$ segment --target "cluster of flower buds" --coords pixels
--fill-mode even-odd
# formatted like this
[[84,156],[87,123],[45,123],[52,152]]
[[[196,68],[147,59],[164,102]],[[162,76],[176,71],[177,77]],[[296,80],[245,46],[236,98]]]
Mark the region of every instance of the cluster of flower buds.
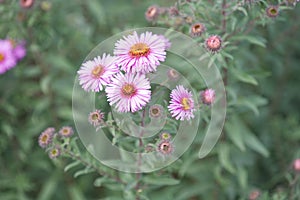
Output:
[[52,159],[59,157],[61,155],[62,147],[62,146],[69,143],[69,139],[74,133],[73,128],[69,126],[63,126],[57,133],[55,129],[56,128],[50,127],[46,129],[39,135],[38,142],[40,147],[46,150],[46,152],[48,152],[49,157]]

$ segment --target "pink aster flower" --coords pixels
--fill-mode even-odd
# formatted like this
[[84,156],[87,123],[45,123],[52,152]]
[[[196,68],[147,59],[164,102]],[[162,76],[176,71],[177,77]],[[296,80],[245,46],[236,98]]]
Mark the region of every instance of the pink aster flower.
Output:
[[113,75],[119,71],[119,69],[117,65],[115,65],[115,57],[109,55],[103,54],[102,59],[99,55],[92,60],[86,61],[88,62],[83,63],[79,71],[78,70],[80,84],[85,91],[89,91],[98,92],[103,90],[103,86],[109,84],[111,79]]
[[13,53],[13,47],[9,40],[0,40],[0,74],[2,74],[6,72],[8,70],[14,67],[17,63],[16,59]]
[[192,97],[192,93],[186,89],[181,85],[180,85],[175,88],[177,89],[173,89],[170,96],[171,100],[170,99],[170,104],[168,107],[168,108],[171,113],[172,117],[175,117],[176,120],[180,119],[181,120],[185,120],[185,119],[189,120],[192,118],[194,118],[194,116],[193,112],[195,111],[194,106],[194,101]]
[[24,58],[26,54],[25,42],[23,41],[19,43],[14,47],[13,52],[14,55],[17,60],[20,60]]
[[119,73],[112,78],[112,82],[106,86],[106,91],[107,95],[110,105],[116,104],[116,107],[119,112],[133,112],[137,111],[141,109],[149,102],[151,97],[150,84],[149,80],[142,74],[125,74]]
[[51,127],[48,128],[41,133],[38,139],[38,144],[39,142],[40,147],[45,148],[52,143],[53,137],[54,137],[55,129]]
[[211,105],[215,100],[215,92],[214,90],[209,88],[210,89],[203,90],[205,91],[200,92],[200,96],[203,103],[207,105]]
[[117,56],[116,63],[121,66],[121,69],[129,73],[142,73],[144,74],[150,72],[156,71],[157,66],[162,62],[165,61],[166,55],[166,49],[171,45],[168,39],[161,35],[152,34],[151,32],[142,33],[139,37],[136,32],[132,32],[134,33],[125,37],[125,36],[116,43],[114,53]]
[[73,128],[69,126],[66,126],[62,127],[59,131],[59,135],[63,137],[71,137],[74,133]]

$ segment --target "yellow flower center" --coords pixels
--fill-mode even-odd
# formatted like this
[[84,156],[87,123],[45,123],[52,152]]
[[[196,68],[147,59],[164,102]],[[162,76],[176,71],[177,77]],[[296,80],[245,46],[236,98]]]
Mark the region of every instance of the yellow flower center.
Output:
[[130,97],[131,96],[135,93],[135,89],[133,85],[131,84],[126,84],[122,87],[121,91],[122,90],[123,95]]
[[43,135],[41,139],[42,142],[46,143],[48,139],[48,135]]
[[56,155],[57,154],[57,150],[55,149],[53,149],[51,153],[53,154],[51,155]]
[[130,54],[130,56],[135,57],[139,57],[137,58],[148,55],[150,51],[150,49],[148,45],[144,43],[137,43],[135,44],[131,47],[129,52]]
[[64,135],[68,135],[69,134],[69,130],[65,128],[66,129],[62,129],[64,130],[62,131]]
[[94,113],[94,115],[93,113],[91,117],[92,119],[93,120],[98,120],[100,118],[98,113]]
[[169,139],[169,134],[167,133],[163,133],[162,136],[163,139]]
[[4,55],[0,53],[0,62],[2,62],[5,58],[5,56]]
[[92,75],[96,78],[101,78],[99,77],[103,74],[104,70],[104,67],[101,65],[99,65],[95,67],[94,68],[92,71]]
[[181,103],[183,107],[184,110],[189,110],[191,107],[190,102],[188,98],[184,97],[181,101]]

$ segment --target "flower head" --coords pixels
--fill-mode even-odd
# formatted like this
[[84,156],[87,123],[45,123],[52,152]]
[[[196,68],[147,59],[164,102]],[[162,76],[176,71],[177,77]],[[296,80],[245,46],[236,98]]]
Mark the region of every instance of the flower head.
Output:
[[205,90],[201,92],[200,91],[200,96],[203,103],[209,105],[210,105],[214,102],[215,98],[215,91],[212,89],[207,89]]
[[213,36],[209,36],[206,40],[205,43],[206,49],[212,52],[213,53],[215,53],[219,51],[222,47],[222,40],[220,36],[216,35],[211,35]]
[[108,99],[111,106],[115,104],[118,111],[121,112],[134,112],[141,109],[149,102],[151,97],[150,84],[149,80],[142,74],[133,74],[129,73],[125,74],[119,73],[113,77],[112,82],[106,87],[106,91]]
[[29,8],[34,4],[34,0],[20,0],[20,6],[24,8]]
[[147,21],[151,22],[156,20],[160,13],[160,8],[156,5],[151,5],[153,6],[148,7],[147,11],[145,13],[145,17]]
[[273,18],[277,17],[279,14],[279,7],[274,5],[271,5],[266,8],[266,13],[268,17]]
[[149,116],[152,118],[158,118],[162,116],[163,116],[164,109],[163,108],[161,105],[156,104],[151,106],[150,105],[149,112]]
[[0,74],[2,74],[6,72],[8,70],[14,67],[17,63],[17,61],[13,53],[13,47],[10,41],[8,40],[0,40]]
[[55,132],[55,129],[51,127],[48,128],[41,133],[38,139],[38,144],[39,142],[40,147],[45,148],[51,144],[52,142],[53,137]]
[[90,123],[91,124],[95,127],[101,125],[103,122],[104,117],[104,113],[102,112],[100,111],[102,110],[96,110],[92,112],[89,115],[88,119]]
[[194,116],[193,112],[195,111],[194,106],[194,101],[192,97],[192,93],[186,89],[181,85],[180,85],[175,88],[177,89],[173,89],[170,96],[171,100],[170,99],[170,104],[168,107],[168,108],[171,113],[172,117],[175,117],[176,120],[180,119],[181,120],[185,120],[185,119],[189,120],[193,118],[194,118]]
[[171,134],[167,132],[163,131],[165,132],[160,133],[160,139],[165,141],[169,141],[171,138]]
[[59,135],[63,137],[71,137],[74,133],[73,128],[69,126],[66,126],[62,127],[59,131]]
[[157,35],[150,32],[142,33],[139,37],[136,31],[126,37],[125,36],[116,43],[114,53],[117,56],[116,63],[121,66],[121,69],[128,73],[142,73],[144,74],[150,72],[156,71],[157,66],[162,62],[165,61],[166,55],[167,44],[169,43],[168,39],[161,35]]
[[165,140],[163,140],[159,142],[157,146],[157,150],[160,154],[165,155],[169,155],[173,153],[174,151],[174,147],[173,143],[169,142],[171,141]]
[[300,172],[300,158],[295,160],[294,159],[293,167],[295,171]]
[[109,55],[103,54],[102,58],[99,56],[82,64],[82,65],[79,71],[78,70],[80,84],[84,90],[89,91],[98,92],[103,90],[103,86],[104,86],[110,83],[112,76],[119,71],[119,69],[117,65],[115,65],[115,57]]
[[49,157],[52,159],[54,159],[60,156],[61,154],[61,150],[59,146],[58,146],[51,148],[48,153]]
[[200,36],[202,33],[206,31],[206,28],[204,24],[200,23],[196,23],[192,25],[190,29],[190,33],[192,37]]

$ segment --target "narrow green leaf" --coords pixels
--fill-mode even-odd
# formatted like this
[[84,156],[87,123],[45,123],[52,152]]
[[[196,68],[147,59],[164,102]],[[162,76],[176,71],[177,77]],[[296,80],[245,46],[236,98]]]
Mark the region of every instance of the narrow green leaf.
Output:
[[253,133],[249,132],[244,135],[244,140],[247,146],[248,146],[255,151],[266,157],[270,156],[268,151],[255,135]]
[[246,189],[247,187],[248,179],[248,175],[247,171],[243,168],[241,168],[239,167],[237,172],[239,184],[242,188],[242,189]]
[[232,164],[231,165],[230,154],[230,150],[228,145],[222,144],[224,145],[221,145],[220,149],[218,153],[219,153],[219,160],[221,164],[225,169],[231,173],[234,173],[235,171],[235,170]]
[[148,176],[143,179],[145,183],[146,183],[154,185],[175,185],[180,183],[180,180],[174,179],[175,178],[161,177],[152,177]]
[[231,71],[236,78],[241,81],[247,83],[255,85],[258,85],[258,83],[254,77],[236,68],[233,67],[229,69],[231,70]]
[[66,172],[70,170],[70,169],[76,167],[74,166],[78,166],[81,162],[77,160],[78,161],[75,161],[69,164],[64,168],[64,172]]
[[95,171],[94,170],[90,168],[87,167],[82,170],[77,171],[74,175],[74,178],[78,178],[76,177],[83,175],[90,173]]
[[243,131],[241,127],[239,125],[236,120],[231,120],[226,123],[225,122],[225,127],[226,133],[231,140],[241,151],[245,151],[246,150],[245,145],[243,139]]

